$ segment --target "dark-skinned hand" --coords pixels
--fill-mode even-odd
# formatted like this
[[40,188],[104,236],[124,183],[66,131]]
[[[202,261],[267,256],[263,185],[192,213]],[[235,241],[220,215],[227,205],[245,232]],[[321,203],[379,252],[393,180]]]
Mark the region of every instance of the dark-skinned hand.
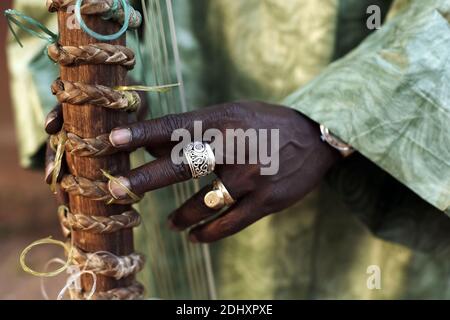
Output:
[[[279,129],[279,171],[273,175],[261,175],[262,164],[217,164],[214,172],[221,180],[236,202],[214,220],[199,224],[217,213],[205,205],[203,200],[206,193],[212,190],[212,185],[207,185],[168,217],[171,228],[179,231],[190,229],[190,240],[194,242],[213,242],[236,233],[264,217],[287,208],[300,200],[317,186],[331,166],[341,157],[338,152],[320,139],[319,125],[292,109],[260,102],[249,101],[223,104],[188,113],[171,115],[157,119],[137,122],[126,126],[114,129],[110,135],[111,143],[121,150],[133,150],[143,146],[158,159],[132,170],[120,177],[121,181],[137,194],[141,194],[191,179],[191,174],[188,164],[175,164],[171,159],[171,149],[177,142],[170,141],[174,130],[184,128],[193,133],[193,121],[202,121],[203,130],[214,128],[223,132],[227,129],[267,129]],[[51,134],[58,131],[62,125],[61,112],[57,109],[50,114],[46,124],[46,131]],[[110,183],[110,191],[115,198],[126,197],[124,190],[114,183]],[[53,155],[50,150],[47,157],[47,177],[51,176]],[[244,151],[249,152],[248,143]],[[217,150],[217,152],[226,152],[226,150]]]

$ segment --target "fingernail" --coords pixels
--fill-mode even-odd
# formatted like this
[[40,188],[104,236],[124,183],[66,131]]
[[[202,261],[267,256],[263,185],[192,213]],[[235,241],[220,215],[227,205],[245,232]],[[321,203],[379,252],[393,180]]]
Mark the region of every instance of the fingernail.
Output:
[[123,177],[118,177],[118,181],[119,180],[121,184],[118,183],[114,181],[109,181],[108,186],[108,188],[112,196],[116,199],[122,199],[127,197],[127,193],[123,186],[130,188],[130,182],[127,178]]
[[109,139],[113,146],[120,146],[125,145],[131,142],[132,137],[131,134],[131,130],[128,128],[124,129],[114,129],[111,133]]
[[54,170],[54,162],[52,161],[46,165],[45,172],[45,178],[44,178],[46,183],[51,183],[53,170]]
[[198,243],[199,241],[195,235],[196,234],[191,233],[189,236],[189,238],[188,238],[190,242],[194,243]]
[[45,127],[47,131],[50,130],[52,131],[52,125],[57,117],[57,112],[53,111],[47,115],[45,122]]

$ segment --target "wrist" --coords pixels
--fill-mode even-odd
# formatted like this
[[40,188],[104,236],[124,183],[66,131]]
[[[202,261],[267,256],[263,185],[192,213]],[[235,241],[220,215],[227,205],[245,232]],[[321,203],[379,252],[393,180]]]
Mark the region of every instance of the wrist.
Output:
[[308,133],[307,134],[312,141],[314,141],[315,149],[320,155],[322,162],[326,163],[325,167],[329,167],[343,158],[343,156],[340,151],[322,139],[321,129],[321,125],[303,114],[299,112],[297,112],[301,117],[303,121],[303,127],[307,129]]
[[354,150],[352,146],[342,141],[342,140],[331,133],[330,132],[328,128],[323,125],[320,125],[320,136],[322,141],[326,143],[332,148],[338,151],[342,157],[346,158],[347,157],[354,153],[355,150]]

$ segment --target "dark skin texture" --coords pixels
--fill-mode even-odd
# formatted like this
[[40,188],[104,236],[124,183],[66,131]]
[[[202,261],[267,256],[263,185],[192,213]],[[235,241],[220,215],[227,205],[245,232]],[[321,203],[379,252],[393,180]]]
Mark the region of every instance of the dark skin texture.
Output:
[[[269,214],[278,212],[289,207],[300,200],[317,186],[331,166],[341,158],[340,154],[320,139],[319,125],[291,108],[252,101],[246,101],[219,105],[188,113],[167,116],[157,119],[138,122],[113,130],[110,136],[111,143],[124,150],[133,150],[143,146],[158,159],[130,171],[121,178],[122,182],[129,186],[134,193],[140,194],[191,179],[190,169],[186,164],[176,165],[171,161],[170,152],[175,143],[170,140],[174,129],[184,128],[193,133],[193,121],[202,121],[203,130],[214,128],[223,132],[227,129],[279,129],[279,172],[274,175],[260,175],[261,164],[231,164],[217,165],[214,172],[221,180],[236,202],[215,219],[199,225],[199,223],[218,212],[205,206],[203,201],[204,195],[212,189],[211,185],[206,186],[174,212],[169,215],[169,225],[172,229],[180,231],[190,229],[190,240],[194,242],[213,242],[234,234]],[[50,134],[57,132],[62,126],[61,114],[58,109],[49,114],[45,130]],[[47,155],[47,177],[52,170],[53,152],[49,151]],[[111,193],[118,198],[126,195],[119,188],[110,184]],[[124,141],[122,133],[121,145],[117,140],[117,132],[128,133]]]

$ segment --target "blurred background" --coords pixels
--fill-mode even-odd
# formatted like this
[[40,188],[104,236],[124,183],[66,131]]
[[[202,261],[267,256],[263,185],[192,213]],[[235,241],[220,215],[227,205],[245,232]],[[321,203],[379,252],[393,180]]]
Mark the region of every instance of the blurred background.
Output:
[[[0,184],[0,255],[1,259],[0,268],[0,299],[42,299],[39,279],[23,272],[19,264],[19,256],[22,250],[33,241],[52,235],[59,236],[60,232],[56,215],[56,204],[47,185],[43,182],[43,172],[25,170],[20,167],[16,145],[14,122],[10,101],[9,84],[9,79],[6,58],[5,47],[8,31],[6,20],[2,13],[0,21],[0,47],[2,48],[0,56],[0,96],[2,97],[0,111],[0,157],[1,161]],[[61,254],[61,249],[47,245],[43,250],[38,248],[29,256],[28,263],[37,269],[42,268],[46,262],[56,256]],[[45,283],[49,293],[53,296],[62,282],[53,279]],[[1,12],[11,7],[11,0],[1,0],[0,5]]]

